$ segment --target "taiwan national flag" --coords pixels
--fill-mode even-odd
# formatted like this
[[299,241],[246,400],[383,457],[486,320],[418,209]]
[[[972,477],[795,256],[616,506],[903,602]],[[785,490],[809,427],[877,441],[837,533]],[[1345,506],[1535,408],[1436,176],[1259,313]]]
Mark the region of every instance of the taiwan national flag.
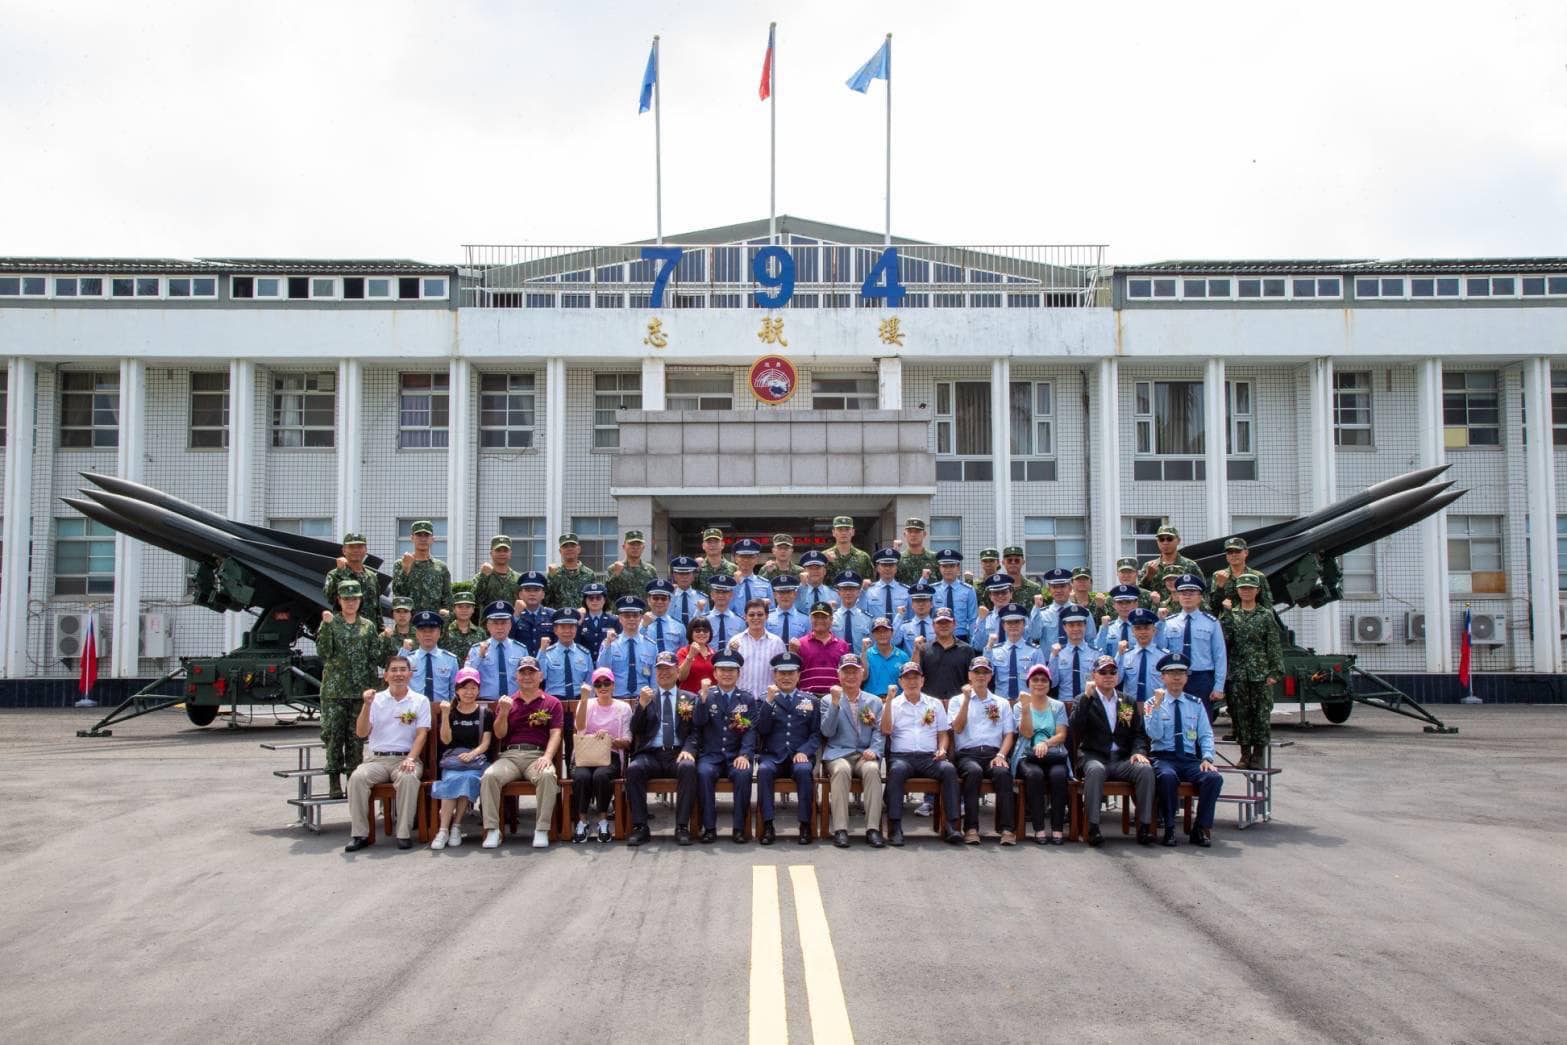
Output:
[[86,617],[86,628],[80,666],[79,687],[84,700],[89,699],[97,681],[98,663],[95,628],[96,614],[88,613]]
[[766,101],[770,96],[772,87],[775,35],[775,28],[770,27],[766,52],[764,58],[759,88],[759,98]]
[[1466,692],[1471,692],[1471,668],[1472,646],[1471,626],[1472,620],[1470,610],[1466,608],[1464,615],[1458,675],[1459,680]]

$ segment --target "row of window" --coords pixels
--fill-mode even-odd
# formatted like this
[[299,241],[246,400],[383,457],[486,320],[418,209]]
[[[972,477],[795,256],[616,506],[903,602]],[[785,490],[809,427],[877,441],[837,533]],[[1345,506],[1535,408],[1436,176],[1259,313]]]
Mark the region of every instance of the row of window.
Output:
[[[1337,300],[1343,297],[1343,278],[1281,275],[1263,277],[1209,276],[1129,277],[1126,281],[1126,297],[1138,300]],[[1352,280],[1356,299],[1508,299],[1567,296],[1567,275],[1435,276],[1375,276],[1357,276]]]
[[[260,275],[230,277],[230,296],[236,300],[443,300],[449,296],[449,280],[443,276],[306,276]],[[0,297],[86,299],[99,298],[132,299],[217,299],[219,282],[218,276],[84,276],[0,275]]]

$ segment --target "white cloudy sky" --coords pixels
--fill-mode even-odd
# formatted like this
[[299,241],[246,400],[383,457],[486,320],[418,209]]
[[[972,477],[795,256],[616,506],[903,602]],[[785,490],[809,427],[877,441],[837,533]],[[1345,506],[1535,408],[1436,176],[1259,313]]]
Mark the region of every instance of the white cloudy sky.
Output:
[[894,232],[915,238],[965,244],[1105,242],[1118,263],[1172,257],[1567,254],[1567,3],[1442,2],[954,3],[950,0],[632,3],[621,0],[542,2],[72,2],[0,0],[0,140],[4,140],[2,254],[397,256],[453,262],[464,242],[595,243],[636,239],[653,233],[653,116],[637,116],[636,95],[651,34],[662,33],[665,232],[766,217],[768,121],[756,91],[768,19],[779,18],[779,211],[878,230],[882,220],[883,84],[862,98],[843,84],[890,30],[894,35]]

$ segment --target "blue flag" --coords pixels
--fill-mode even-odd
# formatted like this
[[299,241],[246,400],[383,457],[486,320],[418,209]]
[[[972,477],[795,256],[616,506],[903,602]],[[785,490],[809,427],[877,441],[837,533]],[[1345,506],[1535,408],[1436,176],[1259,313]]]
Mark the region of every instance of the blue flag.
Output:
[[872,80],[878,78],[890,81],[890,39],[884,41],[879,49],[847,82],[848,87],[863,94],[867,92]]
[[651,108],[653,91],[658,76],[656,43],[650,51],[642,80],[639,104],[639,114],[647,112]]

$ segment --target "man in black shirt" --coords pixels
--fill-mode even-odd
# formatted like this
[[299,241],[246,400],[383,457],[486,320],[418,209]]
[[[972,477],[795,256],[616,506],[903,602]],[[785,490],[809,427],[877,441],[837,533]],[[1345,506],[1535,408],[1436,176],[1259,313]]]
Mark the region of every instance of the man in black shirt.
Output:
[[941,606],[933,613],[935,641],[927,647],[921,642],[922,652],[920,657],[925,677],[923,691],[944,701],[960,692],[968,677],[969,666],[976,654],[974,648],[956,638],[955,616],[952,610]]

